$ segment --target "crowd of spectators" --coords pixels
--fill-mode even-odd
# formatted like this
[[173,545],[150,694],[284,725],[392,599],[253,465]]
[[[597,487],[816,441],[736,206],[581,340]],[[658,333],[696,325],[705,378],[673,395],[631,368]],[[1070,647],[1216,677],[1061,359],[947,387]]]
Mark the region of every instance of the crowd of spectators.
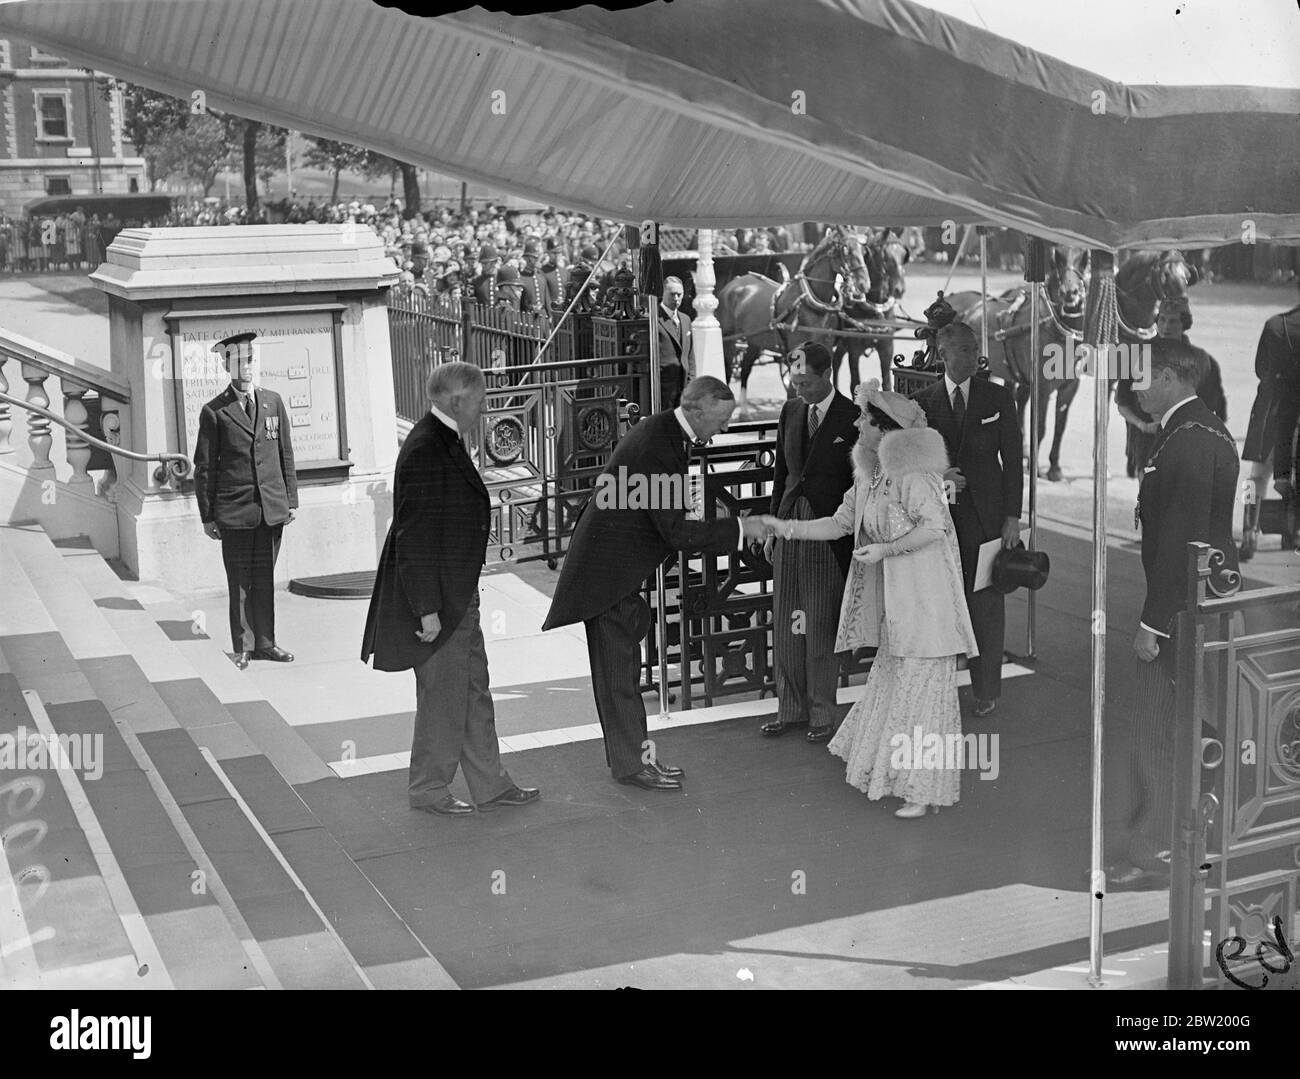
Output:
[[105,249],[124,224],[111,214],[102,219],[98,214],[88,215],[79,207],[70,212],[48,217],[13,218],[0,212],[0,271],[16,273],[32,273],[58,271],[92,270],[103,262]]
[[[352,223],[375,231],[402,274],[397,294],[436,294],[463,291],[491,265],[500,283],[508,284],[539,269],[564,280],[572,266],[584,261],[592,264],[591,247],[598,256],[615,240],[602,272],[606,278],[626,257],[617,222],[556,210],[521,212],[490,204],[471,208],[442,204],[408,217],[400,200],[303,201],[287,199],[261,205],[251,220],[244,206],[211,198],[187,202],[178,199],[165,219],[145,222],[87,215],[82,208],[52,217],[13,218],[0,213],[0,271],[18,273],[68,271],[98,267],[110,242],[124,225],[217,226],[257,223]],[[1286,281],[1300,274],[1300,249],[1258,243],[1188,253],[1208,279]],[[820,225],[727,230],[715,233],[715,257],[805,251],[818,239]],[[954,251],[938,227],[901,229],[913,260],[949,261]],[[1023,269],[1022,236],[1013,230],[993,229],[989,238],[990,265],[1005,271]],[[665,229],[662,246],[665,253],[695,248],[694,230]],[[978,245],[970,243],[963,259],[978,260]],[[514,305],[513,292],[508,288],[498,302]]]

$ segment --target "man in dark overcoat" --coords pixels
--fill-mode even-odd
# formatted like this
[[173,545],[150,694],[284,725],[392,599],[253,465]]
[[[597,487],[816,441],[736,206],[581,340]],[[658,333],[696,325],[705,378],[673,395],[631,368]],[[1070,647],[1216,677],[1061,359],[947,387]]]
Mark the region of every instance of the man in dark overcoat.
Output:
[[639,422],[617,446],[577,524],[543,628],[547,630],[581,622],[585,625],[595,700],[604,739],[607,763],[618,782],[651,790],[681,790],[682,770],[659,762],[648,741],[646,713],[639,686],[641,642],[651,628],[651,610],[640,593],[657,566],[679,552],[722,553],[741,550],[747,540],[763,539],[769,518],[687,519],[689,449],[726,429],[735,407],[734,395],[723,381],[706,375],[688,384],[679,407],[655,413]]
[[[361,658],[383,671],[414,670],[417,692],[407,798],[414,809],[451,816],[531,803],[539,797],[537,789],[517,787],[501,763],[479,605],[479,577],[484,563],[490,525],[488,492],[464,445],[464,436],[477,428],[487,398],[483,371],[468,363],[450,362],[435,367],[427,383],[431,409],[415,424],[399,452],[394,479],[393,521],[383,547],[363,637]],[[473,806],[454,796],[448,789],[459,767],[463,772]]]

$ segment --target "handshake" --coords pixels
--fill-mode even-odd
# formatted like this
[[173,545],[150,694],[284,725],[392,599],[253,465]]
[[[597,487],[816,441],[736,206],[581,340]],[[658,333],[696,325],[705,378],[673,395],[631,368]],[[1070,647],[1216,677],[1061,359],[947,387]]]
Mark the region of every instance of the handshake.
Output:
[[741,525],[744,537],[747,542],[754,543],[766,540],[777,534],[778,527],[783,523],[779,518],[766,514],[761,515],[749,515],[741,518]]

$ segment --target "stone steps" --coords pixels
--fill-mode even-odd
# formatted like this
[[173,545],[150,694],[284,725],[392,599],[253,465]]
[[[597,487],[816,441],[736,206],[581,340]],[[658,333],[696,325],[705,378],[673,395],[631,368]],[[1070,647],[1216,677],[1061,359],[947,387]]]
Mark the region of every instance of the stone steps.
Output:
[[[56,547],[37,526],[0,528],[3,580],[21,582],[7,591],[30,633],[10,634],[8,611],[0,627],[0,658],[16,653],[11,689],[56,690],[46,710],[59,733],[102,737],[106,759],[102,778],[84,783],[103,834],[174,984],[180,987],[272,988],[455,987],[451,979],[389,906],[310,806],[323,807],[328,816],[351,812],[336,779],[202,629],[170,596],[120,579],[89,545],[67,540]],[[85,964],[67,966],[74,985]],[[50,655],[55,663],[34,661],[36,654]]]

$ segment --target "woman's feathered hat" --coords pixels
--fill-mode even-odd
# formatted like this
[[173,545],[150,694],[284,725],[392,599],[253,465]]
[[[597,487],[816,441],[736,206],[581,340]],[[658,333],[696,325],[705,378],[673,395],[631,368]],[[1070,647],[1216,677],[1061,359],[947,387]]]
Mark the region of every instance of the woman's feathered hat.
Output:
[[859,384],[856,396],[856,404],[865,412],[869,405],[883,412],[889,416],[904,429],[929,426],[923,408],[914,401],[903,395],[892,391],[882,390],[878,379],[872,379]]

